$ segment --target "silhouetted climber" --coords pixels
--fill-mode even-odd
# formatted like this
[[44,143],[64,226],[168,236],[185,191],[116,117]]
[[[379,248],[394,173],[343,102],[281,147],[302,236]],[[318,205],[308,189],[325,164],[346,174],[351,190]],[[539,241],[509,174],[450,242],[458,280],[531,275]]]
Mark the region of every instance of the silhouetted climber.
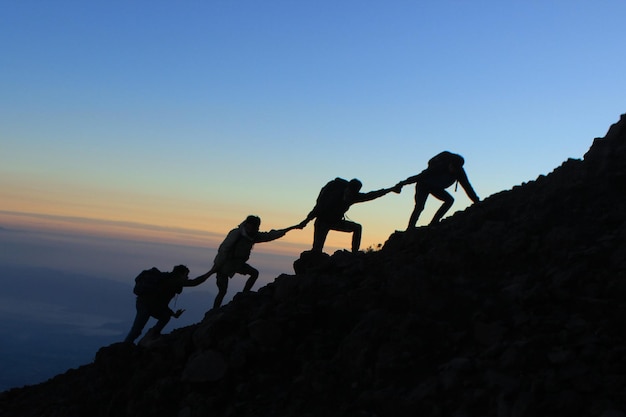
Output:
[[347,180],[340,178],[336,178],[325,185],[319,193],[316,204],[301,225],[304,226],[315,217],[314,230],[313,251],[321,252],[323,248],[327,235],[330,230],[353,233],[351,248],[352,252],[358,252],[361,240],[362,228],[360,224],[345,219],[345,214],[352,204],[370,201],[383,196],[392,191],[399,193],[402,188],[399,184],[393,187],[365,193],[359,192],[363,184],[357,179]]
[[424,208],[428,195],[431,194],[436,198],[444,202],[438,210],[429,224],[437,223],[453,205],[454,199],[445,189],[456,182],[460,183],[463,188],[470,199],[475,203],[480,201],[469,181],[463,167],[464,163],[464,158],[460,155],[452,153],[448,151],[444,151],[429,160],[427,169],[418,174],[398,183],[398,186],[402,186],[416,182],[415,201],[415,207],[410,217],[407,230],[415,228],[419,217]]
[[302,225],[295,225],[287,228],[265,232],[259,232],[261,219],[256,216],[250,215],[236,228],[230,231],[218,249],[213,266],[208,272],[192,280],[194,286],[200,284],[208,279],[211,274],[216,273],[218,292],[214,302],[213,309],[219,308],[227,291],[229,278],[231,278],[237,273],[250,276],[246,282],[243,291],[250,291],[259,275],[259,271],[251,266],[247,262],[254,244],[272,241],[281,238],[289,231],[297,228],[302,230]]
[[185,311],[180,309],[175,312],[169,308],[169,303],[174,296],[182,292],[183,287],[194,285],[188,278],[189,270],[185,265],[178,265],[173,268],[172,272],[162,272],[155,268],[143,271],[136,277],[134,291],[137,296],[136,301],[136,316],[130,331],[124,342],[133,342],[142,332],[150,317],[154,317],[158,320],[155,326],[148,331],[140,343],[148,342],[158,337],[163,329],[172,317],[178,318]]

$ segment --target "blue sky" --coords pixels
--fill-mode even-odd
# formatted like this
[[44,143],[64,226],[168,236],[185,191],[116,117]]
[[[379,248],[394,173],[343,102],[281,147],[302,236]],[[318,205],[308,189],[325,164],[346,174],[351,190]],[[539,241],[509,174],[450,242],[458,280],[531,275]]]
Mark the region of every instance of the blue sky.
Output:
[[[106,230],[103,224],[135,224],[207,232],[206,247],[212,247],[250,212],[262,216],[264,229],[277,228],[300,222],[312,207],[320,188],[333,177],[361,178],[365,191],[386,187],[422,170],[431,156],[445,149],[464,154],[470,182],[482,198],[548,173],[568,158],[581,158],[596,137],[601,137],[626,109],[626,58],[622,52],[624,1],[305,1],[132,1],[25,1],[2,2],[0,11],[0,211],[93,220],[93,229]],[[347,216],[364,225],[363,247],[384,242],[391,232],[405,228],[413,205],[413,188],[407,186],[402,193],[352,207]],[[311,245],[312,228],[287,234],[294,256]],[[349,247],[349,236],[331,232],[328,248]],[[427,224],[438,204],[431,200],[418,224]],[[452,212],[466,207],[470,200],[459,190]]]

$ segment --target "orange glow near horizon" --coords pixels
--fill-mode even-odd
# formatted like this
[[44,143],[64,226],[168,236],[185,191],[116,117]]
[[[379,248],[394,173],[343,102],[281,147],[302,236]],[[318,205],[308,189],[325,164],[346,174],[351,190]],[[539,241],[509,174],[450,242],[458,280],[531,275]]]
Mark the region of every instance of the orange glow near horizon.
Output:
[[[174,191],[157,195],[109,187],[55,181],[51,178],[21,177],[19,178],[0,177],[0,196],[3,203],[0,209],[0,221],[37,230],[80,233],[139,241],[171,243],[183,245],[217,248],[228,232],[238,225],[248,214],[258,214],[262,219],[261,230],[277,229],[295,224],[301,221],[311,208],[311,199],[291,197],[289,209],[283,204],[270,205],[264,200],[251,206],[238,200],[227,202],[223,200],[192,196],[177,196]],[[363,226],[361,251],[383,244],[394,231],[404,228],[411,208],[411,193],[405,193],[403,202],[401,198],[380,199],[370,203],[356,205],[350,208],[349,217]],[[294,256],[312,247],[314,222],[310,222],[303,230],[291,230],[284,238],[264,244],[254,250]],[[330,230],[323,251],[331,254],[338,250],[351,249],[351,234]],[[424,218],[432,217],[427,206]]]
[[[158,242],[212,248],[217,248],[228,232],[238,225],[249,214],[261,214],[262,219],[261,230],[286,227],[303,220],[296,215],[309,209],[294,208],[294,213],[277,210],[272,207],[258,207],[250,212],[246,207],[230,206],[214,201],[186,201],[176,198],[143,195],[100,189],[93,187],[60,185],[39,179],[35,182],[22,179],[19,186],[5,178],[0,180],[0,193],[3,203],[0,213],[0,226],[24,228],[42,231],[76,233],[138,241]],[[285,237],[256,249],[265,252],[293,256],[311,249],[313,237],[313,221],[302,230],[291,230]],[[362,214],[363,207],[355,207],[354,220],[363,224],[362,250],[384,243],[393,230],[383,230],[386,226],[377,223],[378,210],[374,215]],[[336,250],[351,249],[351,234],[332,231],[328,235],[324,250],[332,255]]]
[[[153,225],[139,223],[54,215],[49,214],[0,211],[0,222],[1,227],[31,230],[42,232],[80,234],[126,240],[156,242],[198,247],[217,248],[223,240],[227,232],[220,232]],[[280,255],[294,255],[310,249],[312,242],[313,227],[312,223],[302,230],[295,229],[289,232],[282,239],[262,244],[261,248],[255,249],[268,253]],[[331,231],[328,236],[324,251],[331,254],[337,250],[350,249],[351,234]],[[376,243],[363,242],[362,251]],[[236,223],[229,226],[228,231],[237,226]]]

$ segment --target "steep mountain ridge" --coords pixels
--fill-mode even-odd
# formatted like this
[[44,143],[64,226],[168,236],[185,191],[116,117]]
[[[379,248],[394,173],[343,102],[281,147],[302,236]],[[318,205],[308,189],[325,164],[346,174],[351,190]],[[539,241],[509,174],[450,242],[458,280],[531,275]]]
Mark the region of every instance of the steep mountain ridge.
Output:
[[626,114],[600,139],[596,139],[582,161],[570,159],[549,174],[492,196],[434,226],[393,233],[380,251],[357,254],[341,252],[319,258],[305,252],[294,264],[297,275],[284,274],[255,293],[240,294],[220,310],[208,313],[200,324],[175,330],[150,350],[120,343],[100,349],[93,363],[35,386],[10,390],[0,395],[0,416],[416,416],[532,416],[545,415],[626,416],[626,336],[623,331],[626,290]]

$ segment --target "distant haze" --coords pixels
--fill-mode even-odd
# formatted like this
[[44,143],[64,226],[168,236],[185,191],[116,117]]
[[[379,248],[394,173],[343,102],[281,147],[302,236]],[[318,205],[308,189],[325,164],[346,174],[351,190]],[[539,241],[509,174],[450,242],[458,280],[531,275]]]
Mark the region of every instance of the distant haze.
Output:
[[[136,276],[139,271],[153,266],[169,271],[174,265],[185,264],[191,269],[190,276],[196,276],[209,270],[221,241],[224,237],[188,230],[161,230],[151,229],[146,225],[125,224],[123,233],[119,224],[109,221],[109,227],[104,227],[94,220],[91,229],[89,219],[78,219],[20,214],[0,211],[0,248],[0,265],[44,267],[80,273],[127,282]],[[269,282],[279,274],[292,272],[291,265],[301,251],[308,248],[303,245],[289,245],[279,241],[255,245],[250,262],[256,264],[261,273],[260,282]]]
[[[189,239],[197,245],[167,242],[162,237],[153,241],[127,236],[115,237],[113,233],[106,236],[73,227],[61,229],[50,226],[49,222],[35,228],[24,224],[9,224],[5,222],[0,228],[0,284],[4,289],[0,297],[0,391],[17,386],[35,384],[67,370],[90,362],[100,347],[122,340],[128,331],[135,314],[133,286],[135,276],[142,270],[155,266],[167,272],[175,265],[184,263],[191,269],[191,278],[205,272],[211,267],[217,246],[207,239],[207,246],[198,245],[199,239]],[[214,279],[210,279],[199,287],[185,289],[170,305],[187,310],[180,318],[171,320],[164,332],[199,322],[212,304],[216,289]],[[253,291],[266,284],[282,273],[293,273],[292,264],[298,252],[294,247],[292,256],[282,253],[286,250],[277,245],[277,253],[262,250],[264,243],[254,250],[250,261],[261,273]],[[244,287],[245,277],[236,275],[231,281],[225,303]],[[80,220],[70,221],[66,219],[65,223],[78,224]],[[12,217],[4,212],[4,220]],[[153,318],[145,330],[154,324]]]

